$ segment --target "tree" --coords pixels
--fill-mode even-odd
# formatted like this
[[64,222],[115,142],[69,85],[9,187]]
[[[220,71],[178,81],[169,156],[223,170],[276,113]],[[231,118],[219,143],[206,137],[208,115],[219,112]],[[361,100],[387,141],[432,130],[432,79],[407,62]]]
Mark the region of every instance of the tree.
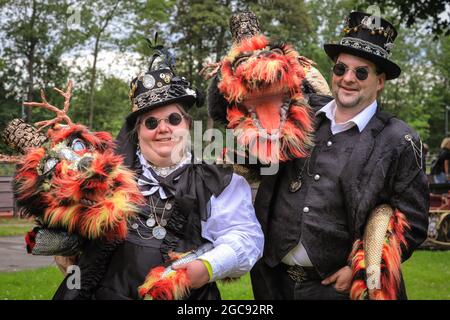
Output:
[[[409,27],[419,23],[424,24],[429,31],[437,36],[443,33],[445,35],[450,35],[450,31],[449,27],[450,23],[448,14],[449,4],[448,0],[423,0],[419,1],[415,0],[378,0],[376,4],[381,8],[388,7],[397,9],[398,17]],[[370,5],[374,2],[365,0],[361,2]]]
[[[95,120],[90,128],[92,131],[106,131],[111,133],[114,137],[119,131],[125,118],[131,110],[130,101],[128,97],[128,84],[122,80],[112,76],[107,77],[99,73],[99,77],[101,85],[96,87],[94,92],[95,100],[95,107],[96,113]],[[84,92],[82,88],[74,91],[74,98],[71,105],[77,108],[73,113],[73,121],[85,124],[85,120],[89,118],[89,108],[79,106],[87,106],[90,96],[89,87]]]
[[[2,54],[7,63],[2,72],[7,91],[14,92],[16,96],[26,96],[27,100],[34,100],[34,90],[36,83],[40,87],[52,86],[61,82],[67,75],[67,69],[59,64],[60,57],[64,49],[72,44],[74,39],[66,27],[65,20],[66,11],[70,4],[66,1],[60,1],[44,2],[35,0],[31,1],[20,1],[4,1],[0,2],[2,24],[0,26],[0,35],[6,39],[1,48]],[[31,109],[26,109],[26,119],[31,122]]]
[[426,72],[434,72],[435,78],[428,99],[423,102],[427,107],[431,109],[429,123],[430,129],[432,132],[428,141],[431,148],[438,149],[442,140],[450,130],[449,128],[445,128],[446,108],[450,107],[450,93],[448,88],[450,87],[450,36],[441,35],[430,47],[429,53],[427,56],[430,61],[430,67]]
[[[92,52],[92,63],[88,70],[82,70],[87,73],[84,78],[81,76],[81,82],[85,82],[86,78],[89,83],[87,91],[82,90],[83,94],[87,94],[88,98],[83,102],[85,103],[82,107],[87,107],[89,111],[87,122],[88,127],[94,128],[94,119],[99,113],[97,109],[96,96],[96,87],[100,85],[98,78],[99,77],[97,64],[100,53],[102,49],[113,51],[130,51],[136,48],[141,49],[139,42],[144,43],[143,38],[148,25],[154,25],[155,21],[154,18],[164,18],[164,14],[160,13],[166,9],[165,1],[155,1],[107,0],[97,1],[87,0],[82,3],[80,15],[81,19],[78,31],[84,39],[80,49],[84,50],[88,46]],[[151,36],[149,33],[144,36]]]
[[342,36],[342,30],[344,26],[345,17],[356,7],[357,0],[328,0],[323,2],[315,1],[309,1],[306,3],[307,7],[307,11],[312,20],[312,29],[311,34],[316,35],[310,42],[305,44],[305,47],[298,48],[299,52],[317,63],[317,67],[328,81],[329,84],[331,80],[331,73],[332,61],[326,54],[323,48],[323,44],[337,42]]

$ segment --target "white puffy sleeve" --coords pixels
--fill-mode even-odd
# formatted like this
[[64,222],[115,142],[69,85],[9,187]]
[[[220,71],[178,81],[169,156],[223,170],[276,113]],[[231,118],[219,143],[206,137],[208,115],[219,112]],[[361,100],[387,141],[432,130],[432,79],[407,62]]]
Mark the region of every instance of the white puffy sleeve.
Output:
[[233,174],[231,182],[218,197],[212,196],[210,200],[210,205],[211,215],[206,221],[202,221],[202,237],[214,243],[214,249],[204,254],[198,258],[208,261],[212,268],[212,281],[218,280],[227,277],[238,277],[248,272],[262,255],[264,242],[264,236],[260,225],[257,220],[252,202],[251,188],[245,179],[237,174]]

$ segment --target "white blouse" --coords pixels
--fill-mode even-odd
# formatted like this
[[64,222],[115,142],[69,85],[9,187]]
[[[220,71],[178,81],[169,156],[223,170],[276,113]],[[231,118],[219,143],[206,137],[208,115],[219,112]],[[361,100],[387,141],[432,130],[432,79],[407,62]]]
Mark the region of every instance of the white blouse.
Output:
[[212,242],[215,248],[199,257],[199,258],[209,262],[213,272],[211,281],[217,280],[228,277],[237,277],[241,276],[250,270],[263,253],[264,237],[261,227],[256,218],[255,212],[252,202],[252,196],[251,189],[247,181],[241,175],[233,174],[231,182],[217,198],[213,195],[209,201],[208,210],[210,210],[210,216],[206,221],[202,221],[202,237]]
[[[212,277],[209,281],[213,281],[228,277],[237,277],[241,276],[250,270],[263,253],[264,237],[261,227],[256,217],[254,208],[252,204],[252,195],[250,186],[246,180],[241,176],[233,173],[231,181],[217,198],[213,195],[210,199],[207,205],[209,217],[206,221],[201,221],[202,233],[203,238],[213,243],[214,248],[198,258],[209,262],[212,268]],[[149,164],[138,150],[137,154],[138,156],[146,177],[153,181],[155,185],[146,195],[154,193],[158,191],[163,199],[167,197],[155,178],[153,177],[148,169]],[[169,172],[173,171],[189,162],[185,161],[173,169]]]

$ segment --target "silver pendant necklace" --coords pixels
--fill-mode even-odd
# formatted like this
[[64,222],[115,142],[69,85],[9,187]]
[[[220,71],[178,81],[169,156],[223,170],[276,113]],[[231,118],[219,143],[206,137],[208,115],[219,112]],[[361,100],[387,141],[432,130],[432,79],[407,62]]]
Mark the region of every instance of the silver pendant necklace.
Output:
[[161,240],[165,238],[167,231],[165,227],[167,224],[167,219],[164,219],[166,209],[169,210],[172,208],[172,204],[170,204],[168,199],[163,207],[163,211],[160,219],[158,220],[156,209],[157,204],[159,203],[159,198],[155,206],[152,195],[150,197],[151,205],[152,206],[148,205],[152,211],[147,219],[143,221],[137,216],[137,221],[146,229],[151,229],[152,236],[146,237],[141,234],[139,230],[139,224],[136,222],[131,225],[131,228],[136,231],[141,238],[145,240],[149,240],[155,238]]
[[[156,210],[156,206],[153,201],[153,197],[150,197],[153,208],[153,212],[155,217],[155,221],[157,225],[158,226],[154,226],[152,230],[152,234],[155,238],[160,240],[164,239],[167,233],[167,231],[164,226],[161,225],[161,221],[164,220],[166,225],[167,222],[164,218],[165,211],[167,207],[168,199],[166,202],[163,207],[163,212],[161,216],[160,221],[158,222]],[[159,203],[159,198],[158,201]]]
[[312,176],[309,172],[309,165],[310,157],[308,157],[305,161],[305,162],[301,170],[295,179],[292,180],[289,186],[289,191],[292,193],[294,193],[298,191],[302,187],[302,183],[303,173],[306,167],[307,171],[308,172],[306,172],[308,176]]

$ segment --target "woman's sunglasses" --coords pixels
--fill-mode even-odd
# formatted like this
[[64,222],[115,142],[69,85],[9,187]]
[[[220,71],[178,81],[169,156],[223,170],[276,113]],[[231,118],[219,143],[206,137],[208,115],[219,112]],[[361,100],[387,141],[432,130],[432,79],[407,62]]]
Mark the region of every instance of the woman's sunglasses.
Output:
[[362,81],[367,79],[369,74],[369,71],[367,67],[357,67],[356,69],[352,69],[342,63],[336,63],[333,67],[332,69],[333,73],[337,76],[342,76],[348,71],[346,70],[350,70],[354,72],[357,79]]
[[161,121],[163,120],[173,126],[176,126],[180,124],[184,115],[175,112],[170,114],[167,118],[164,118],[158,119],[154,117],[149,117],[145,119],[144,124],[147,129],[152,130],[156,129]]

